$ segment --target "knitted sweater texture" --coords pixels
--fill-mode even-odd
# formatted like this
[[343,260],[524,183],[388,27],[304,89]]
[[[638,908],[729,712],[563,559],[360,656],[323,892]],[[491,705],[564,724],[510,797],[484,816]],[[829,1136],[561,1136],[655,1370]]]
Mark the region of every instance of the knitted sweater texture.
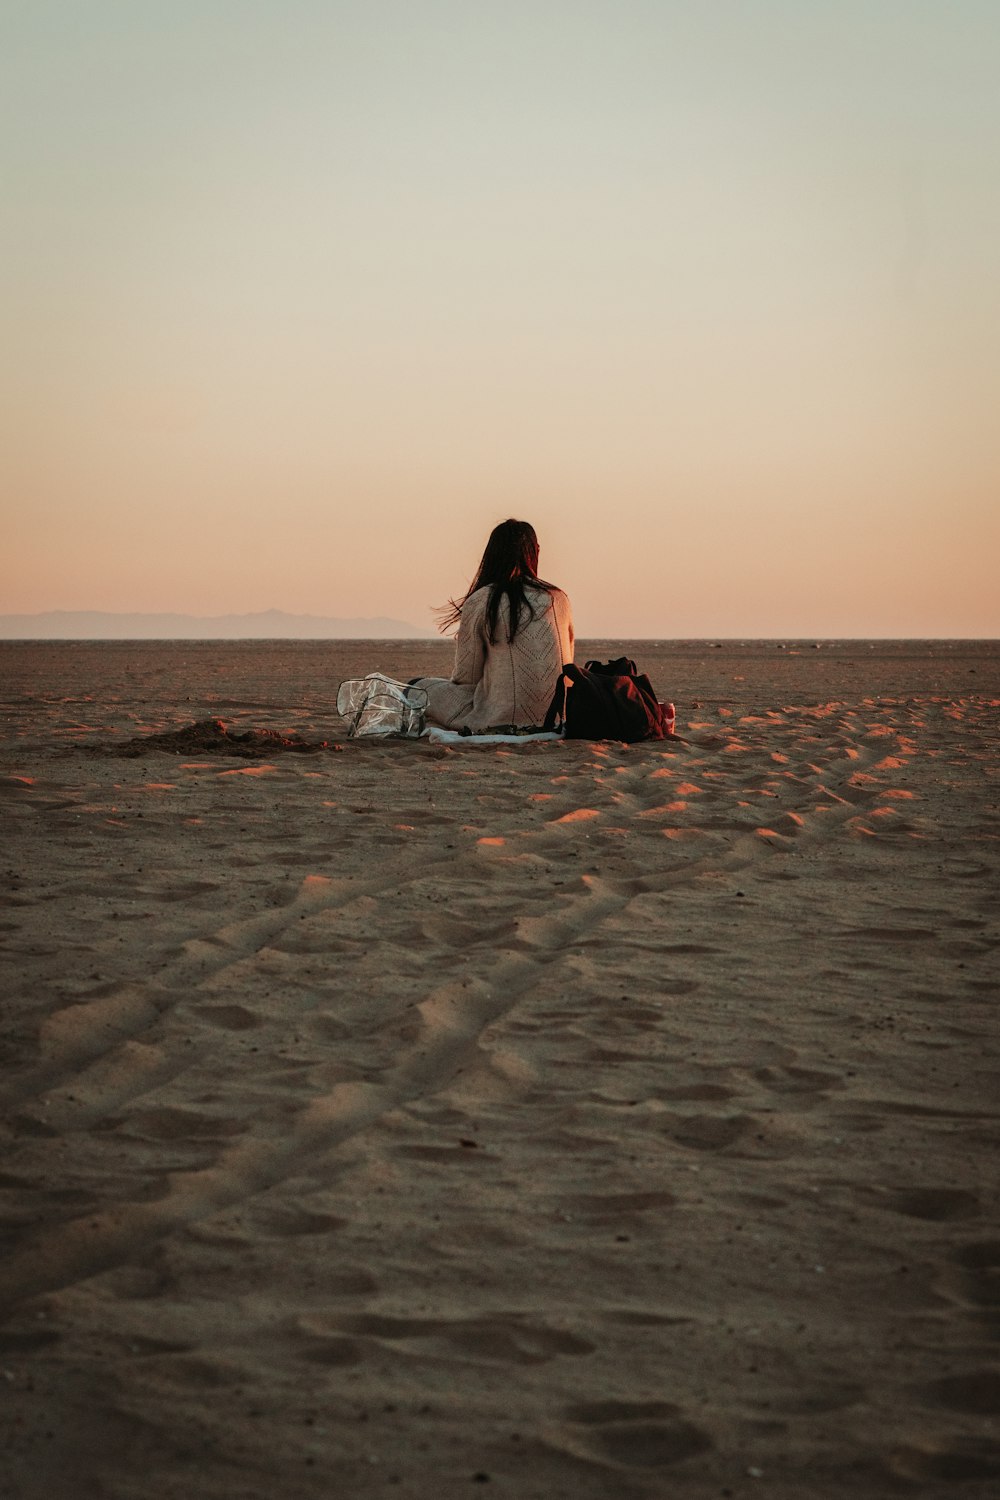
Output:
[[497,725],[540,726],[549,706],[563,664],[573,661],[574,636],[569,598],[559,589],[548,591],[528,585],[524,591],[534,611],[533,619],[523,620],[513,642],[508,642],[509,608],[506,596],[501,601],[494,641],[488,640],[486,616],[490,587],[479,588],[463,605],[456,643],[455,667],[451,679],[421,678],[419,685],[428,692],[428,720],[444,727],[482,731]]

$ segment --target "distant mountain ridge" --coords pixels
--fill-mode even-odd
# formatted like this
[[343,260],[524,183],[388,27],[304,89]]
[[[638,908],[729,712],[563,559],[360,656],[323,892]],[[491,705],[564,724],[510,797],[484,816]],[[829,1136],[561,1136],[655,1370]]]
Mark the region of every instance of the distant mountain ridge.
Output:
[[400,620],[384,617],[346,619],[293,613],[274,609],[258,612],[212,616],[198,616],[179,613],[133,613],[90,611],[50,611],[34,614],[0,614],[0,639],[54,640],[65,639],[117,640],[138,639],[369,639],[430,638],[433,632]]

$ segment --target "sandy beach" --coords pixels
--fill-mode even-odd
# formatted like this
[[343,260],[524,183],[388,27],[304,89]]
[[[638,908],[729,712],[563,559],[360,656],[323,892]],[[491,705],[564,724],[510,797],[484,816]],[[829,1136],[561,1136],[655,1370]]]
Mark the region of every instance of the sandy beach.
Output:
[[[1000,647],[995,643],[581,643],[576,660],[629,653],[677,706],[678,741],[630,746],[581,742],[492,747],[346,741],[334,707],[339,680],[378,668],[403,678],[448,669],[445,642],[0,643],[3,1012],[0,1027],[0,1497],[4,1500],[318,1500],[333,1496],[603,1500],[827,1500],[834,1495],[993,1498],[1000,1490],[997,946],[1000,938]],[[275,731],[309,741],[309,753],[251,741],[222,755],[142,742],[215,717],[234,732]]]

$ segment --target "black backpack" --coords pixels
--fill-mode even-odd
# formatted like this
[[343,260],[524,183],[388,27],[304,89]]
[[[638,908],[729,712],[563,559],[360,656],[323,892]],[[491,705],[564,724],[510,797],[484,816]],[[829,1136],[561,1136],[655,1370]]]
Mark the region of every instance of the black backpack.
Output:
[[668,732],[664,712],[646,675],[638,673],[635,662],[625,657],[605,663],[589,660],[582,669],[571,663],[564,666],[544,723],[544,728],[549,731],[561,726],[567,738],[590,739],[613,739],[629,742],[664,738]]

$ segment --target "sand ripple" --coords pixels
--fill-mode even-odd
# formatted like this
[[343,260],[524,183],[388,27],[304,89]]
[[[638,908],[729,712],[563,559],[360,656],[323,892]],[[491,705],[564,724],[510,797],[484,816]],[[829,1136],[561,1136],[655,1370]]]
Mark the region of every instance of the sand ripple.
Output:
[[477,1482],[521,1498],[746,1494],[989,1495],[1000,1480],[994,1433],[999,1232],[992,1161],[1000,1138],[995,1053],[997,814],[994,702],[957,693],[761,707],[708,704],[683,716],[684,744],[503,746],[347,745],[339,755],[278,754],[335,744],[338,725],[313,710],[261,739],[249,713],[203,735],[147,726],[141,755],[105,756],[81,730],[72,755],[11,742],[0,779],[11,871],[2,916],[8,1001],[3,1027],[1,1370],[15,1422],[7,1444],[18,1497],[57,1493],[71,1471],[95,1494],[144,1495],[154,1466],[164,1495],[464,1494]]

